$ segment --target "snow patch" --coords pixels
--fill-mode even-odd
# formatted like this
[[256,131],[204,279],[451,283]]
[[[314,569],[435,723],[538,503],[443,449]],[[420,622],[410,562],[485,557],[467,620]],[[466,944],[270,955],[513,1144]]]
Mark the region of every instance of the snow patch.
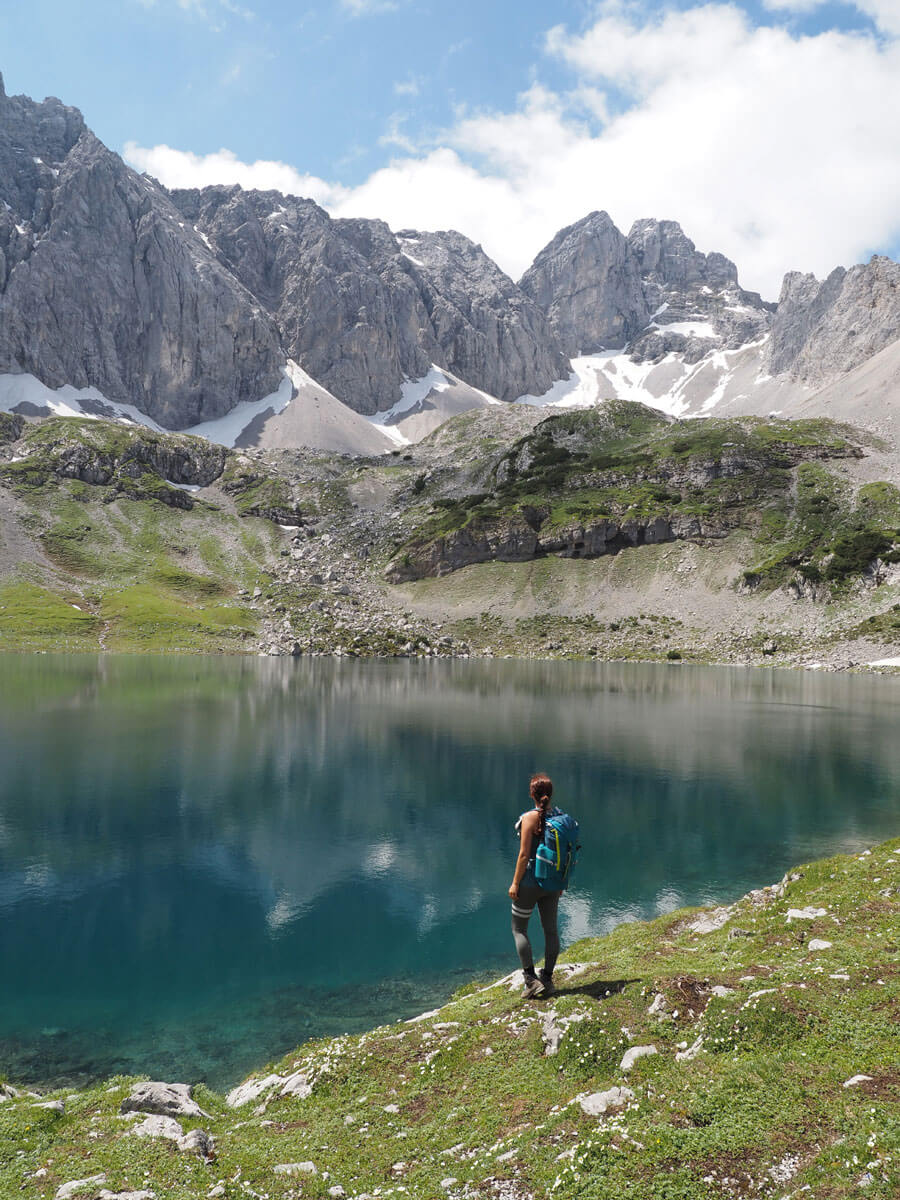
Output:
[[142,425],[159,432],[164,432],[159,425],[133,405],[110,401],[97,389],[92,387],[79,389],[67,384],[52,390],[31,374],[0,374],[0,412],[16,412],[23,406],[25,415],[31,415],[30,409],[45,410],[57,416],[118,420],[125,423]]
[[275,414],[281,413],[291,401],[295,390],[314,381],[292,360],[288,360],[283,370],[283,378],[276,391],[256,401],[244,401],[220,418],[210,420],[180,431],[184,433],[202,437],[232,449],[243,432],[252,421],[270,410]]
[[[450,389],[460,382],[454,375],[433,364],[426,375],[418,379],[405,381],[401,386],[401,397],[390,409],[375,414],[367,418],[399,446],[409,445],[411,440],[396,428],[397,423],[405,418],[413,415],[416,411],[432,393],[440,393]],[[502,403],[495,398],[475,388],[470,388],[492,404]]]

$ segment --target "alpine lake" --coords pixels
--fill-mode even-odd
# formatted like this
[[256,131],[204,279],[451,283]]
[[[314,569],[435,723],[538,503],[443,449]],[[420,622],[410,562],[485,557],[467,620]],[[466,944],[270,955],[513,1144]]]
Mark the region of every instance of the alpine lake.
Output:
[[[544,769],[556,782],[555,801],[581,821],[582,855],[561,910],[563,944],[681,906],[725,902],[779,878],[792,865],[897,835],[900,788],[900,682],[889,678],[776,671],[563,662],[362,660],[8,655],[0,656],[0,1074],[39,1086],[139,1073],[223,1087],[308,1038],[366,1029],[431,1008],[475,976],[496,977],[517,967],[509,927],[508,889],[517,847],[513,822],[527,806],[529,774]],[[543,946],[536,915],[531,930],[537,954]]]

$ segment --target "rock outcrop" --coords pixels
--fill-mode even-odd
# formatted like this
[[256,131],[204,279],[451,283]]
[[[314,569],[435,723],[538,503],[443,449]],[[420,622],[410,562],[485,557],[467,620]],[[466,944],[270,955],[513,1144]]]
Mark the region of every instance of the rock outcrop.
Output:
[[874,256],[869,263],[855,266],[848,270],[837,268],[822,282],[812,275],[793,272],[785,276],[773,325],[768,357],[768,368],[772,374],[787,372],[806,383],[823,384],[855,368],[900,338],[900,264],[881,256]]
[[629,250],[628,243],[606,212],[594,212],[580,221],[560,231],[539,254],[520,282],[521,289],[544,310],[566,353],[571,356],[622,347],[646,324],[650,312],[643,292],[638,261]]
[[740,289],[736,266],[720,253],[700,254],[676,221],[638,220],[625,238],[605,212],[596,212],[558,233],[522,278],[520,287],[544,309],[567,354],[571,356],[626,347],[634,359],[656,359],[673,352],[693,363],[712,349],[735,349],[767,333],[774,306],[765,304],[758,295]]
[[278,325],[287,353],[333,394],[359,412],[372,413],[389,408],[399,400],[403,381],[425,377],[432,364],[447,368],[469,384],[507,400],[529,391],[544,391],[569,367],[542,312],[474,243],[456,232],[429,234],[406,231],[395,236],[381,220],[333,219],[313,202],[271,192],[244,191],[236,186],[176,191],[172,195],[182,214],[216,250],[221,260],[264,305]]
[[234,277],[220,265],[199,235],[188,229],[163,188],[131,170],[87,130],[79,113],[52,99],[38,105],[24,97],[8,97],[0,92],[0,372],[31,373],[49,386],[97,387],[107,399],[133,404],[166,427],[183,427],[224,414],[241,401],[258,399],[276,390],[285,361],[276,327]]

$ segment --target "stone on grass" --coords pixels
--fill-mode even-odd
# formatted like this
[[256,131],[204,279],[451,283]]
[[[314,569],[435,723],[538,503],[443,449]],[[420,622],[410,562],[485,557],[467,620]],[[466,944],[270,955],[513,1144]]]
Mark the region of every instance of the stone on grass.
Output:
[[214,1157],[215,1152],[213,1139],[207,1131],[198,1128],[190,1131],[178,1140],[178,1148],[185,1152],[195,1154],[204,1159],[209,1159]]
[[393,1103],[384,1106],[383,1111],[390,1114],[398,1114],[400,1110],[398,1105]]
[[829,949],[832,947],[832,942],[818,938],[812,938],[807,945],[808,950],[813,951],[821,951]]
[[700,934],[707,934],[717,931],[725,925],[732,915],[732,909],[728,907],[720,907],[709,913],[703,914],[688,925],[688,929],[692,932]]
[[65,1101],[60,1099],[32,1104],[33,1108],[45,1109],[63,1115],[65,1111]]
[[97,1200],[156,1200],[156,1193],[150,1190],[143,1189],[136,1191],[113,1192],[107,1189],[102,1189],[97,1195]]
[[312,1088],[307,1075],[303,1072],[297,1071],[286,1078],[280,1092],[281,1097],[293,1096],[302,1099],[307,1098],[312,1092]]
[[786,919],[788,924],[795,920],[810,920],[827,915],[827,910],[823,908],[818,908],[810,906],[801,909],[791,908],[787,910]]
[[82,1179],[68,1182],[60,1186],[55,1193],[54,1200],[67,1200],[96,1185],[106,1184],[106,1176],[104,1172],[96,1175]]
[[847,1088],[855,1086],[861,1083],[871,1081],[872,1077],[865,1074],[856,1074],[843,1083],[842,1087]]
[[733,989],[726,986],[717,984],[711,988],[711,995],[718,997],[723,998],[733,993]]
[[342,1185],[336,1185],[328,1188],[328,1195],[336,1200],[346,1196],[346,1192]]
[[704,1040],[703,1036],[699,1036],[690,1047],[679,1051],[675,1055],[676,1061],[689,1061],[695,1058],[699,1053],[702,1048]]
[[226,1105],[230,1107],[240,1107],[247,1103],[257,1099],[265,1091],[284,1083],[284,1078],[276,1074],[271,1074],[261,1079],[250,1079],[230,1091],[226,1097]]
[[135,1136],[143,1138],[163,1138],[178,1142],[184,1137],[183,1127],[174,1118],[155,1114],[149,1116],[131,1129],[130,1133]]
[[130,1094],[121,1102],[120,1113],[138,1111],[168,1116],[209,1117],[196,1103],[191,1097],[192,1091],[191,1085],[179,1083],[171,1084],[160,1082],[145,1082],[135,1085]]
[[666,1013],[666,996],[662,993],[657,993],[654,998],[647,1011],[649,1015],[659,1015]]
[[570,1025],[583,1021],[590,1014],[582,1011],[578,1011],[562,1018],[553,1007],[544,1013],[541,1018],[542,1026],[542,1038],[544,1046],[544,1052],[547,1057],[557,1055],[562,1038]]
[[620,1069],[624,1071],[630,1070],[636,1061],[643,1057],[657,1054],[657,1049],[654,1044],[649,1046],[637,1046],[629,1048],[625,1053],[620,1064]]
[[316,1174],[316,1166],[310,1161],[302,1161],[304,1162],[285,1163],[275,1165],[274,1170],[276,1174],[284,1174],[288,1175],[301,1174]]
[[577,1100],[583,1112],[589,1116],[600,1116],[606,1113],[609,1109],[621,1107],[634,1098],[634,1094],[629,1088],[619,1087],[614,1087],[605,1091],[596,1093],[578,1095]]

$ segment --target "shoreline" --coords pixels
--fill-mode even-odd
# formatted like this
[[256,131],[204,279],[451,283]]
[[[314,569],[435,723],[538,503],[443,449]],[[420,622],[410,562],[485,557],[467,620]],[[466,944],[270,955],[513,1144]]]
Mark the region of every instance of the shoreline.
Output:
[[521,1200],[580,1195],[587,1180],[602,1188],[583,1193],[604,1198],[640,1183],[648,1196],[671,1183],[676,1160],[684,1196],[717,1196],[703,1176],[723,1179],[722,1195],[783,1195],[785,1185],[817,1194],[891,1196],[900,1176],[891,1133],[900,1080],[890,1066],[896,1028],[879,1015],[900,1005],[900,967],[890,935],[899,901],[900,837],[870,848],[794,867],[778,883],[756,888],[731,903],[675,910],[648,922],[629,922],[567,948],[552,999],[522,1003],[516,973],[463,987],[437,1008],[363,1033],[309,1042],[255,1071],[225,1097],[205,1087],[117,1078],[77,1091],[10,1095],[0,1102],[0,1123],[15,1155],[0,1165],[0,1188],[50,1200],[118,1198],[288,1197],[483,1196]]

